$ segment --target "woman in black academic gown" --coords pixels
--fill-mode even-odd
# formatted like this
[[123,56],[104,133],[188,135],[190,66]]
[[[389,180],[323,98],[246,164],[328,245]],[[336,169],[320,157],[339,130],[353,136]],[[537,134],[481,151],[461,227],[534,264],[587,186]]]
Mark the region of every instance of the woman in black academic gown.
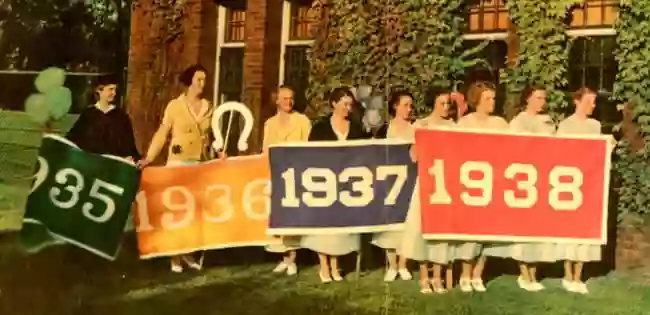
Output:
[[[342,141],[368,138],[369,136],[363,129],[360,123],[355,120],[348,119],[350,112],[355,101],[354,96],[349,89],[341,87],[333,90],[330,94],[329,99],[329,103],[332,108],[332,114],[317,122],[311,129],[308,140],[311,141]],[[336,235],[313,235],[303,236],[301,247],[309,249],[318,253],[320,265],[320,270],[319,275],[322,282],[327,283],[333,281],[342,281],[338,266],[338,256],[345,255],[359,250],[360,246],[360,234],[338,234]]]
[[94,153],[101,154],[108,154],[126,158],[133,161],[140,160],[140,154],[136,148],[132,125],[129,117],[125,111],[113,104],[116,95],[117,87],[117,79],[112,76],[105,76],[98,79],[94,92],[96,103],[85,108],[82,112],[72,128],[67,135],[67,138],[83,150]]

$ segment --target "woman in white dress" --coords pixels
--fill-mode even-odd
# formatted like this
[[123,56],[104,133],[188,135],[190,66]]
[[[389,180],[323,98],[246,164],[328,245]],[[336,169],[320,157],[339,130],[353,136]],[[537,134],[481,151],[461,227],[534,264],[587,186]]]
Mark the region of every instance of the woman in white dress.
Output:
[[[582,281],[582,273],[584,262],[601,261],[602,249],[600,245],[580,244],[558,244],[556,248],[558,260],[564,260],[564,277],[562,281],[562,285],[567,291],[585,294],[588,293],[587,285]],[[575,106],[575,113],[564,120],[558,125],[557,135],[596,135],[601,134],[601,126],[600,122],[589,117],[593,112],[596,102],[597,93],[587,88],[581,88],[572,94],[573,102]],[[610,151],[615,147],[615,141],[612,136]]]
[[[458,126],[462,128],[475,129],[507,130],[509,127],[508,123],[502,118],[497,116],[492,116],[495,106],[495,86],[489,82],[478,81],[472,84],[468,90],[467,95],[467,101],[474,112],[462,117],[458,122]],[[473,291],[482,292],[486,291],[482,278],[482,276],[486,261],[486,255],[493,256],[489,251],[491,245],[485,246],[486,250],[484,253],[484,244],[476,242],[465,242],[457,247],[456,252],[456,258],[463,261],[459,284],[462,292],[469,292]]]
[[[539,291],[544,289],[544,286],[538,282],[536,275],[537,268],[536,264],[540,262],[555,262],[555,244],[551,243],[517,243],[510,246],[510,252],[504,254],[504,258],[513,258],[519,262],[520,275],[517,281],[520,288],[529,291]],[[521,104],[525,106],[525,110],[518,114],[510,123],[511,130],[521,133],[529,133],[551,135],[555,133],[555,126],[550,117],[544,114],[540,114],[546,105],[546,93],[543,88],[535,87],[527,87],[522,91],[521,98]]]
[[[349,120],[348,116],[355,101],[353,94],[346,88],[341,87],[333,90],[330,94],[329,103],[332,108],[332,114],[314,124],[309,134],[308,141],[342,141],[368,138],[369,136],[363,129],[362,125],[355,121]],[[333,281],[342,281],[338,266],[338,256],[345,255],[359,250],[360,246],[360,234],[337,234],[331,235],[327,235],[307,235],[302,237],[301,244],[303,248],[309,249],[318,253],[320,265],[320,270],[319,275],[322,282],[327,283]]]
[[[419,191],[419,179],[412,196],[410,205],[405,224],[401,246],[399,248],[399,254],[403,257],[419,261],[420,277],[420,292],[424,294],[437,293],[441,294],[447,292],[442,281],[442,266],[447,265],[455,259],[455,247],[446,242],[436,241],[428,241],[423,238],[421,228],[421,209]],[[414,123],[414,127],[433,129],[439,127],[451,127],[456,126],[452,120],[447,119],[450,101],[450,95],[446,93],[436,95],[432,113],[424,119],[419,120]],[[433,263],[433,278],[429,281],[429,262]],[[413,148],[412,153],[414,160],[418,160]],[[451,287],[451,283],[447,283],[447,287]]]
[[[383,139],[398,139],[412,141],[414,137],[414,129],[410,122],[410,118],[412,110],[413,97],[412,94],[406,91],[399,91],[392,94],[389,103],[389,113],[392,118],[388,123],[383,125],[378,131],[375,137]],[[407,258],[403,256],[398,256],[396,250],[400,245],[402,238],[402,231],[388,231],[386,232],[380,232],[373,235],[372,244],[385,250],[388,264],[385,276],[383,281],[394,281],[398,275],[404,280],[411,280],[412,276],[407,267]]]

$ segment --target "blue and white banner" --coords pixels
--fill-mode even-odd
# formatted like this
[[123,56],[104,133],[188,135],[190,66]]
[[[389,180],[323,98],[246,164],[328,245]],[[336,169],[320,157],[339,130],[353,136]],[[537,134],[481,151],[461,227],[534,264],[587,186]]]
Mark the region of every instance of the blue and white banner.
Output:
[[399,230],[404,222],[416,180],[417,172],[416,165],[410,158],[409,150],[411,143],[391,140],[360,140],[341,142],[316,142],[285,144],[271,147],[269,153],[272,186],[271,203],[271,210],[268,233],[274,235],[293,235],[380,232],[378,231]]

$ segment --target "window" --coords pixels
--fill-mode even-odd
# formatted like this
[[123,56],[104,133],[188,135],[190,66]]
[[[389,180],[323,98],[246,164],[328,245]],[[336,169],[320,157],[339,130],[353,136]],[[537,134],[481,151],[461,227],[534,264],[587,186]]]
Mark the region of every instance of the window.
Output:
[[225,42],[243,42],[245,38],[245,32],[246,10],[239,8],[228,8],[226,16],[226,31]]
[[297,111],[303,112],[307,105],[308,100],[306,95],[309,85],[309,74],[310,66],[307,56],[309,50],[313,42],[312,31],[315,19],[312,18],[312,0],[292,0],[284,2],[282,40],[280,66],[280,74],[279,83],[291,86],[294,91],[294,106]]
[[616,71],[616,63],[614,55],[614,50],[616,46],[616,40],[615,36],[600,36],[598,37],[583,37],[575,39],[570,51],[569,62],[569,89],[573,91],[583,86],[586,86],[599,91],[612,91],[615,79]]
[[219,63],[219,84],[220,100],[221,102],[232,101],[241,101],[241,96],[243,89],[243,72],[244,48],[235,47],[237,48],[222,48]]
[[291,20],[290,21],[290,33],[289,40],[312,40],[312,27],[314,24],[314,20],[310,14],[311,12],[311,4],[312,4],[310,0],[295,0],[291,2],[290,7]]
[[471,2],[469,9],[469,16],[468,21],[469,33],[503,32],[507,30],[510,24],[507,8],[505,4],[505,0],[476,0]]
[[582,28],[603,27],[612,28],[618,16],[618,12],[619,0],[585,0],[583,4],[577,6],[571,11],[570,24],[570,28]]
[[289,85],[293,88],[295,93],[294,98],[294,106],[297,111],[304,112],[307,105],[307,97],[306,93],[308,88],[309,80],[309,62],[307,58],[307,52],[310,46],[287,46],[285,52],[284,69],[285,77],[284,84]]
[[[496,99],[495,114],[502,114],[506,93],[505,86],[499,83],[499,76],[500,70],[506,68],[506,59],[508,47],[505,41],[493,41],[484,48],[476,57],[485,60],[490,67],[481,64],[466,70],[465,77],[465,91],[474,81],[488,81],[494,83],[497,87]],[[469,49],[481,43],[478,41],[468,41],[470,40],[464,42],[465,48]]]

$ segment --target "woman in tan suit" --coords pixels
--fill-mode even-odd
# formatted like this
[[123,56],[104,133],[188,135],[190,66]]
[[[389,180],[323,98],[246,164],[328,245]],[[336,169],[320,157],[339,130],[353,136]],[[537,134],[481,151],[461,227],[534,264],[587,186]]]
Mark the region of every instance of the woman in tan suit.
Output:
[[[201,97],[206,78],[206,69],[199,65],[194,65],[185,70],[180,77],[180,82],[186,87],[186,91],[168,104],[165,110],[161,124],[154,136],[145,157],[138,164],[141,168],[152,163],[161,152],[168,140],[170,141],[168,156],[166,165],[182,165],[195,164],[211,158],[209,136],[211,124],[212,109],[210,103]],[[182,261],[192,269],[201,270],[200,266],[191,255],[173,256],[171,262],[171,271],[178,273],[183,271]],[[226,157],[220,153],[220,157]]]
[[[263,148],[264,153],[266,153],[270,145],[288,142],[300,142],[307,141],[311,128],[311,123],[305,115],[293,111],[293,106],[294,92],[289,86],[282,86],[278,88],[276,101],[277,113],[266,121],[264,125]],[[296,256],[296,250],[300,245],[300,240],[298,236],[284,236],[282,244],[273,245],[267,246],[267,251],[285,254],[283,259],[272,272],[279,273],[285,272],[289,276],[297,274],[297,266],[295,262]]]

